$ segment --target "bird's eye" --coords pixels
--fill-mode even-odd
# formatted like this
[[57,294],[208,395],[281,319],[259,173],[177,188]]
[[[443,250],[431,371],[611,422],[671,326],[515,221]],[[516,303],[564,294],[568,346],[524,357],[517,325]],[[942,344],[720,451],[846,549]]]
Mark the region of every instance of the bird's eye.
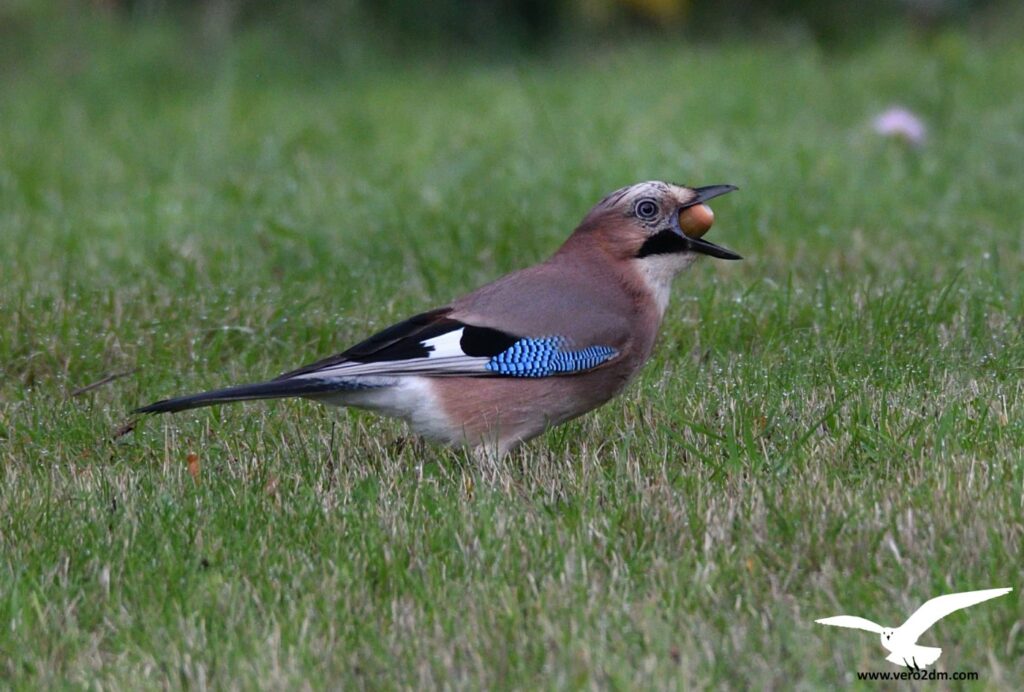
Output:
[[659,210],[656,201],[646,198],[638,201],[635,206],[635,213],[639,218],[647,220],[652,219],[657,215]]

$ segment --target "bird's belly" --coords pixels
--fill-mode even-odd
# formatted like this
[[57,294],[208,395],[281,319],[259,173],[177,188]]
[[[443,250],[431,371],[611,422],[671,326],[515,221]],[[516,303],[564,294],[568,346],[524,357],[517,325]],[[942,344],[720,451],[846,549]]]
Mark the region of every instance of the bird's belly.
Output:
[[628,379],[609,372],[595,371],[587,374],[563,377],[529,378],[438,378],[432,380],[433,392],[446,417],[457,424],[459,437],[472,446],[494,446],[501,453],[542,433],[547,429],[583,414],[605,403],[625,386]]

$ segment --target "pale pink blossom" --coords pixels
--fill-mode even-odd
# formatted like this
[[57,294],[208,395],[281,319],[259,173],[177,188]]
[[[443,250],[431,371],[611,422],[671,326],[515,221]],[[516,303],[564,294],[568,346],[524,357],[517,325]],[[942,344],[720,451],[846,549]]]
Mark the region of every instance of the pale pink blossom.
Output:
[[922,119],[908,109],[898,106],[893,106],[874,118],[873,125],[875,132],[883,136],[901,139],[911,144],[918,146],[924,144],[927,134],[927,129]]

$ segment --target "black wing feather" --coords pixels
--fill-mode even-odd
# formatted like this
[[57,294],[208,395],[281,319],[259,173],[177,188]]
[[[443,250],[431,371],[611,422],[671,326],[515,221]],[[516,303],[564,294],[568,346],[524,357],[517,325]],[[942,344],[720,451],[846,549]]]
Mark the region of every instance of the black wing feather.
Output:
[[496,329],[469,325],[448,317],[452,310],[449,306],[419,314],[387,328],[343,352],[288,372],[273,381],[282,381],[346,363],[366,363],[408,360],[427,357],[433,348],[422,345],[425,341],[459,329],[464,330],[459,344],[466,355],[474,357],[492,357],[504,351],[521,338]]
[[[440,323],[446,326],[430,336],[437,336],[458,327],[460,323],[446,318],[452,309],[445,307],[418,314],[410,318],[389,327],[342,352],[280,375],[276,380],[285,380],[296,376],[313,372],[347,362],[372,362],[374,355],[390,347],[400,346],[401,343],[432,327],[437,330]],[[421,339],[417,338],[412,341],[418,344]]]

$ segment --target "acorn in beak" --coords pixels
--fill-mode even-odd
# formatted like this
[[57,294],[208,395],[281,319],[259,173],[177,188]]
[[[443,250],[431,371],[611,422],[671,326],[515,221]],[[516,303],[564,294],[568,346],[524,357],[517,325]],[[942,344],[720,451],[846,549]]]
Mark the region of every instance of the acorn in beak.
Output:
[[697,194],[692,201],[680,209],[678,216],[679,233],[688,240],[688,250],[695,252],[723,259],[734,260],[743,259],[739,254],[718,245],[702,239],[714,223],[714,211],[705,203],[711,199],[728,193],[739,188],[732,185],[713,185],[694,189]]

